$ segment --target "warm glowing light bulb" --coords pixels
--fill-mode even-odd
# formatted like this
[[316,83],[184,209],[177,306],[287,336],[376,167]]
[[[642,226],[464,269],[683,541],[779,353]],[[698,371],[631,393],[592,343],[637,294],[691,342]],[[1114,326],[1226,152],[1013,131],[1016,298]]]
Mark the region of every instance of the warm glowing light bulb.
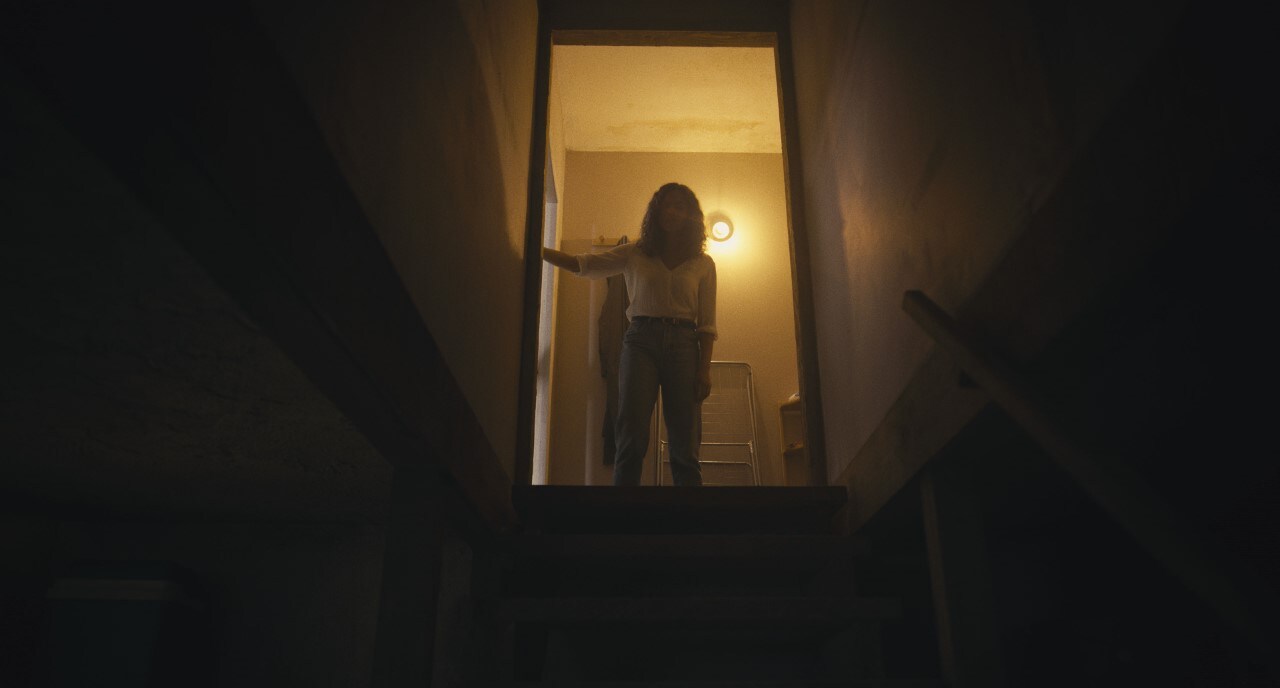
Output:
[[733,234],[733,227],[727,221],[721,220],[715,222],[712,226],[711,231],[711,235],[714,240],[723,242],[730,238]]

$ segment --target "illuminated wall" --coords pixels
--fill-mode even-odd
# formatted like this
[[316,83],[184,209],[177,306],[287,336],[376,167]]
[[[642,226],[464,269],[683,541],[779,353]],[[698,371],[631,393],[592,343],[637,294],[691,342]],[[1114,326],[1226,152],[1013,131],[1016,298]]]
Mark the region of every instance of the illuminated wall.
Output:
[[921,289],[952,313],[959,311],[1024,227],[1166,33],[1177,12],[1142,4],[1054,7],[1044,3],[951,5],[914,2],[875,3],[798,1],[791,4],[799,132],[805,185],[804,201],[810,249],[829,476],[836,481],[894,403],[933,345],[900,307],[904,290]]
[[[706,212],[721,210],[734,220],[736,231],[729,243],[709,247],[717,264],[719,337],[715,350],[715,359],[750,362],[755,379],[761,477],[764,484],[782,484],[783,474],[778,437],[778,405],[798,389],[791,274],[782,163],[780,154],[631,153],[568,152],[562,207],[563,248],[577,252],[589,250],[592,237],[602,234],[615,239],[623,234],[637,239],[640,221],[652,193],[662,184],[674,180],[692,187]],[[598,315],[591,292],[593,282],[563,274],[559,279],[553,388],[551,483],[609,482],[609,474],[599,460],[600,424],[603,420],[596,407],[604,389],[588,326]]]

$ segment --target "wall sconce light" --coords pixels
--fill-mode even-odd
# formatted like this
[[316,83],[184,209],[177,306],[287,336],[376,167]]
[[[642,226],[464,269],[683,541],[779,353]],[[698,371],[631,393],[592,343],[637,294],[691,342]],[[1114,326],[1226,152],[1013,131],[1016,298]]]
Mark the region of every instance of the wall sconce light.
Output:
[[722,213],[717,212],[712,214],[707,218],[711,226],[710,233],[710,237],[714,240],[720,242],[726,241],[733,236],[734,228],[730,219]]

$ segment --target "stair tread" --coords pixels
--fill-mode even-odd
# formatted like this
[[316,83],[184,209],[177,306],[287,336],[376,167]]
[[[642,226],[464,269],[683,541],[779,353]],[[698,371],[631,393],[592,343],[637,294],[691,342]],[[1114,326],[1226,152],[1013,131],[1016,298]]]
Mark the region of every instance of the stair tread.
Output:
[[861,544],[846,537],[820,534],[573,534],[558,533],[548,534],[536,533],[517,536],[510,541],[511,553],[517,557],[535,559],[653,558],[668,559],[746,559],[826,560],[851,558],[861,550]]
[[487,688],[534,688],[540,685],[557,685],[564,688],[942,688],[942,681],[931,679],[797,679],[793,680],[616,680],[595,680],[591,682],[565,682],[558,680],[551,682],[498,682],[485,684]]
[[495,602],[494,612],[512,620],[551,623],[632,622],[741,623],[826,623],[858,620],[895,618],[902,612],[898,600],[883,598],[801,597],[775,597],[534,597],[504,598]]
[[513,489],[513,501],[526,528],[531,531],[574,533],[831,533],[831,520],[848,499],[844,487],[665,487],[518,486]]

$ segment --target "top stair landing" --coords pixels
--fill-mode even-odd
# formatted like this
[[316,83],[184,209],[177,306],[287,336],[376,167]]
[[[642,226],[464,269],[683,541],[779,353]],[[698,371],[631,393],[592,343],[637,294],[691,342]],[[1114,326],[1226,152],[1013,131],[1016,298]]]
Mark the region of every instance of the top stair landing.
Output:
[[527,532],[559,533],[678,534],[831,534],[834,517],[847,501],[847,491],[842,487],[624,487],[602,486],[515,486],[513,490],[513,502]]

